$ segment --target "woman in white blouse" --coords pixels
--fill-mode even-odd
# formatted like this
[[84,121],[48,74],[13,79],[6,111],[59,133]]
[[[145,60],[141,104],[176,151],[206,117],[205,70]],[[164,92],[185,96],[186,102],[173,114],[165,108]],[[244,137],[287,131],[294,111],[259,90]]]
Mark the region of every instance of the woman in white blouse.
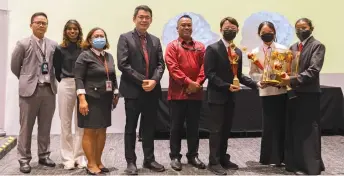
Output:
[[[260,163],[264,165],[270,165],[281,166],[284,160],[284,151],[285,131],[285,127],[287,99],[286,89],[275,87],[270,86],[259,89],[259,94],[261,97],[262,106],[263,110],[263,129],[261,145]],[[276,31],[274,25],[270,21],[265,21],[260,24],[258,28],[258,34],[262,40],[262,44],[251,52],[256,56],[260,63],[264,66],[264,61],[266,57],[271,55],[271,52],[277,49],[287,49],[286,47],[280,44],[276,43]],[[263,71],[259,67],[252,63],[250,70],[250,76],[254,79],[261,79]]]

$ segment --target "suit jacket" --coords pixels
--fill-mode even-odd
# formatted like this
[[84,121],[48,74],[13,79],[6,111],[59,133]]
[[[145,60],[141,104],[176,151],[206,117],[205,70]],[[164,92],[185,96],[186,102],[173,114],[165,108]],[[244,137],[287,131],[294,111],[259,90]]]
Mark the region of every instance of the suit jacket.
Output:
[[[317,40],[312,36],[307,41],[304,45],[302,50],[300,54],[299,62],[298,73],[296,77],[291,77],[290,83],[292,88],[296,89],[296,91],[301,92],[321,92],[320,85],[319,74],[322,68],[324,60],[325,51],[325,47],[322,43]],[[298,43],[295,43],[289,48],[293,51],[298,52]]]
[[[35,40],[34,36],[32,36],[21,40],[17,42],[16,46],[12,54],[11,63],[11,69],[13,73],[19,80],[19,95],[23,97],[30,97],[34,93],[38,83],[40,72],[41,74],[41,65],[43,62],[41,54]],[[48,61],[49,72],[51,88],[53,93],[56,94],[57,90],[54,70],[53,65],[53,54],[57,45],[57,43],[45,37],[46,57]]]
[[[122,72],[119,91],[124,98],[138,98],[139,94],[144,93],[142,86],[143,80],[145,80],[146,67],[146,63],[144,58],[144,54],[138,33],[134,30],[120,35],[118,42],[117,49],[117,53],[118,69]],[[160,81],[162,77],[164,72],[165,66],[161,44],[159,39],[153,35],[146,33],[147,49],[149,57],[149,79],[155,80],[157,83],[156,87],[151,91],[152,95],[161,96],[161,90]]]
[[[206,77],[208,80],[207,92],[208,94],[208,102],[211,103],[222,104],[228,101],[234,101],[233,93],[229,91],[230,84],[232,84],[234,76],[231,67],[228,57],[227,51],[225,46],[222,40],[219,41],[206,47],[204,68]],[[240,83],[254,89],[258,88],[257,87],[257,83],[250,78],[242,74],[242,53],[240,49],[236,48],[235,51],[239,57],[238,64],[238,78]]]
[[[75,77],[76,89],[84,89],[86,92],[86,94],[95,98],[100,98],[101,95],[108,94],[111,96],[115,93],[106,91],[106,81],[108,80],[104,65],[102,61],[89,49],[82,52],[77,59],[75,63],[75,67],[74,72]],[[113,57],[110,53],[105,52],[105,56],[108,68],[110,81],[112,81],[112,87],[114,91],[118,89],[117,81],[115,71],[115,65]]]

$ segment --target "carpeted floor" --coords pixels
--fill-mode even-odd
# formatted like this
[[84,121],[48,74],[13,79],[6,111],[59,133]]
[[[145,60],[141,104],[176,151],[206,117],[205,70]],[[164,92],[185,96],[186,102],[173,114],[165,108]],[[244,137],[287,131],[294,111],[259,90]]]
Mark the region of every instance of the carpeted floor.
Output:
[[[236,171],[228,171],[228,175],[277,175],[292,174],[284,170],[284,168],[276,168],[268,166],[263,166],[258,163],[260,146],[260,138],[235,138],[229,140],[229,147],[228,151],[232,157],[232,161],[238,164],[240,169]],[[179,172],[172,170],[169,164],[169,140],[157,140],[155,143],[155,156],[157,161],[164,165],[167,169],[165,172],[157,173],[142,168],[143,157],[141,143],[137,143],[136,149],[138,158],[137,163],[139,170],[139,174],[150,175],[209,175],[213,173],[206,170],[200,170],[193,168],[186,164],[186,160],[185,155],[187,146],[184,140],[182,144],[182,154],[185,156],[182,158],[183,170]],[[344,136],[327,136],[322,138],[322,155],[327,170],[321,174],[325,175],[344,175]],[[33,158],[31,162],[32,170],[31,175],[82,175],[87,173],[84,170],[80,169],[69,171],[64,170],[61,164],[61,161],[59,149],[60,144],[59,139],[59,135],[53,135],[51,138],[51,158],[59,165],[55,168],[50,168],[38,165],[37,152],[37,143],[36,136],[33,137],[32,142],[32,150]],[[123,134],[108,134],[106,144],[103,155],[103,162],[111,171],[110,175],[123,175],[126,164],[124,157],[124,145]],[[17,159],[17,151],[15,147],[11,152],[7,154],[4,158],[0,160],[0,175],[16,175],[21,174],[19,171],[19,165]],[[208,162],[208,140],[203,138],[200,142],[199,154],[200,159],[207,164]]]

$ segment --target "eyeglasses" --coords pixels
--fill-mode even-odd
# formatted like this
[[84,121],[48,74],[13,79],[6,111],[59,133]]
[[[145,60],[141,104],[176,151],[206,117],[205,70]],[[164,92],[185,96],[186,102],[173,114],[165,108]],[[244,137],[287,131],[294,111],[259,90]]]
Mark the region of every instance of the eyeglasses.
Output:
[[47,22],[37,21],[32,22],[34,23],[40,26],[40,25],[45,26],[49,25],[48,24]]

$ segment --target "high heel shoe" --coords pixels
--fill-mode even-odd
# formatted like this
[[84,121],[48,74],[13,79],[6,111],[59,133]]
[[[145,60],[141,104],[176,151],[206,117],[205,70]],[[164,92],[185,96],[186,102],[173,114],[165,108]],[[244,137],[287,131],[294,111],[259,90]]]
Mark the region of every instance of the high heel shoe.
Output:
[[87,175],[99,175],[102,173],[100,172],[92,172],[87,168],[85,168],[87,173]]
[[100,172],[107,173],[111,171],[107,168],[105,167],[104,167],[102,168],[98,168],[102,171]]

